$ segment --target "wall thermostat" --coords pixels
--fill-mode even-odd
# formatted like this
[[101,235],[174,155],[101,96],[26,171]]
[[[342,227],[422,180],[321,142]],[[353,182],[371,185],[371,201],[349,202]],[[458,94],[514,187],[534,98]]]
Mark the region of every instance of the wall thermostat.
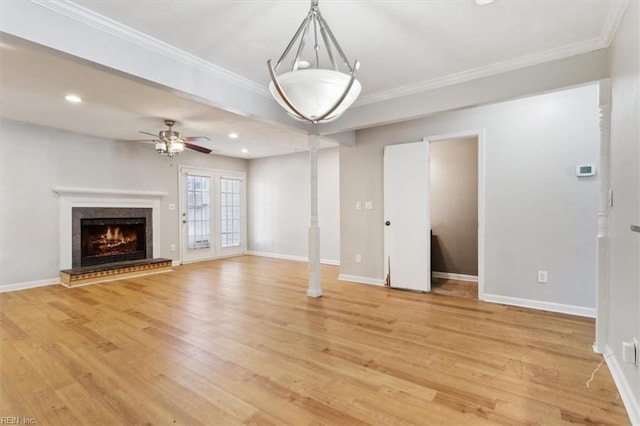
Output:
[[579,177],[592,176],[596,174],[596,168],[594,165],[588,164],[584,164],[586,165],[580,165],[576,166],[576,175]]

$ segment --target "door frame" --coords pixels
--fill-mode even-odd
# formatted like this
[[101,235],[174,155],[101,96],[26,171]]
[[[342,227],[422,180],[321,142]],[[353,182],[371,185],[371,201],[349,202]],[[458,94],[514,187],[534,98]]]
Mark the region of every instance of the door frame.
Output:
[[[485,164],[484,129],[474,129],[464,131],[428,136],[422,139],[428,143],[451,139],[470,137],[476,137],[478,145],[478,242],[478,300],[484,300],[485,286]],[[431,187],[428,188],[430,198]]]
[[[178,232],[179,244],[179,263],[183,264],[241,255],[246,253],[247,249],[247,183],[246,172],[210,168],[199,166],[180,165],[177,169],[178,195],[178,216],[177,220],[179,233]],[[211,203],[214,216],[212,219],[211,228],[213,244],[213,256],[209,258],[185,262],[184,257],[185,244],[184,237],[184,230],[181,213],[183,208],[184,190],[182,179],[184,170],[198,170],[212,174],[213,180],[212,184],[214,200]],[[215,199],[220,195],[219,178],[225,178],[238,179],[242,180],[243,184],[241,192],[241,227],[242,231],[241,238],[241,247],[237,250],[230,251],[221,248],[219,215],[218,209],[220,200]]]

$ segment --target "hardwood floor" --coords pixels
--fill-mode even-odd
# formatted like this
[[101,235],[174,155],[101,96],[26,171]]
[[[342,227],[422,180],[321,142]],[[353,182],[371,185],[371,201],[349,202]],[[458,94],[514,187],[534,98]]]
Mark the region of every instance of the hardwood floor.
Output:
[[473,282],[460,281],[456,280],[441,278],[432,278],[431,292],[435,294],[439,294],[447,296],[465,298],[474,300],[478,300],[478,284]]
[[73,288],[53,286],[0,294],[2,351],[0,415],[32,418],[38,425],[162,424],[213,425],[250,424],[417,424],[424,425],[543,424],[554,425],[575,423],[623,425],[629,422],[606,365],[597,372],[589,390],[584,385],[602,358],[592,353],[594,320],[475,301],[337,281],[338,268],[326,266],[321,270],[325,297],[314,299],[306,297],[306,263],[246,256],[177,267],[174,272]]

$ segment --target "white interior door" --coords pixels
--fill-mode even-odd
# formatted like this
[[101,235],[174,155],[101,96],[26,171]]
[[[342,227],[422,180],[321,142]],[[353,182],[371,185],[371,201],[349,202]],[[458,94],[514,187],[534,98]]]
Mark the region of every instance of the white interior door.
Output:
[[180,206],[181,232],[182,239],[181,244],[181,257],[182,263],[194,262],[215,257],[215,211],[213,207],[215,196],[215,188],[214,171],[208,170],[180,168],[180,191],[181,195]]
[[386,146],[384,152],[384,206],[385,230],[384,234],[385,256],[385,266],[388,280],[393,287],[422,291],[431,291],[431,268],[429,184],[430,177],[429,166],[429,144],[425,141],[412,143]]

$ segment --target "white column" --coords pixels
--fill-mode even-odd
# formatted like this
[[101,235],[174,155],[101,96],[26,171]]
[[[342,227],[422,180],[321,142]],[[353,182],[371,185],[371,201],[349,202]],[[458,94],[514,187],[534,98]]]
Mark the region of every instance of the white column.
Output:
[[316,134],[309,135],[310,175],[310,223],[308,236],[309,244],[309,265],[308,288],[307,295],[311,297],[318,297],[322,296],[322,291],[320,277],[320,236],[318,222],[318,154],[319,136]]
[[597,290],[596,311],[596,332],[594,350],[599,353],[604,353],[607,341],[609,310],[609,243],[608,230],[609,226],[610,190],[610,102],[611,94],[609,79],[600,81],[599,87],[600,129],[600,160],[598,177],[599,185],[599,201],[597,247],[597,265],[596,286]]

